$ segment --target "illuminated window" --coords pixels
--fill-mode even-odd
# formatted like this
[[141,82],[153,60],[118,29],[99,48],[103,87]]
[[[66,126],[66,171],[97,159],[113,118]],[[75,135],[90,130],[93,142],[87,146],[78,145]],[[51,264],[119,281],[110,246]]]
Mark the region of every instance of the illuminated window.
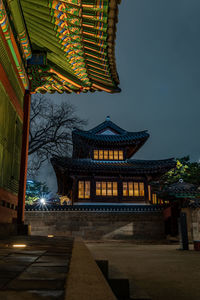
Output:
[[107,182],[107,196],[112,196],[112,183],[111,182]]
[[118,195],[118,191],[117,182],[113,182],[113,196],[117,196]]
[[127,182],[123,182],[123,196],[128,196],[128,187]]
[[96,195],[101,195],[101,183],[100,182],[96,182]]
[[133,182],[128,182],[129,196],[133,196]]
[[103,150],[99,150],[99,159],[102,160],[103,160]]
[[96,150],[98,149],[94,150],[93,156],[95,160],[121,160],[125,159],[123,158],[124,154],[123,156],[123,151],[121,150]]
[[88,199],[90,198],[90,181],[79,181],[78,184],[78,198],[85,199],[85,198]]
[[117,182],[96,182],[96,195],[99,196],[117,196],[118,194],[118,187]]
[[97,160],[98,160],[98,150],[94,150],[94,159]]
[[123,160],[123,151],[119,151],[119,160]]
[[134,196],[139,196],[139,184],[136,182],[134,182]]
[[153,204],[157,204],[157,196],[154,192],[152,195],[152,202]]
[[118,151],[116,149],[114,152],[114,160],[118,160]]
[[144,184],[145,183],[141,182],[139,184],[139,194],[140,196],[144,196]]
[[148,198],[150,202],[151,200],[151,187],[152,186],[148,185]]
[[84,181],[79,181],[78,192],[78,197],[80,198],[84,198]]
[[123,182],[123,196],[131,196],[129,197],[137,196],[135,197],[142,196],[143,198],[144,194],[144,183],[142,182]]
[[85,181],[85,198],[89,199],[90,197],[90,182],[89,181]]
[[107,195],[106,186],[106,182],[103,182],[101,183],[102,187],[101,194],[102,196],[106,196]]
[[113,160],[113,151],[111,150],[109,150],[109,160]]
[[108,160],[108,150],[104,150],[104,160]]

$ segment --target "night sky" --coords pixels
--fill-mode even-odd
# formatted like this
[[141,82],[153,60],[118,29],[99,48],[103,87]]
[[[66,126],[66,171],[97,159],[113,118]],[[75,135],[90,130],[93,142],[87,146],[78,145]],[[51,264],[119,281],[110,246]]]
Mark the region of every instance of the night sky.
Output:
[[[200,160],[200,136],[199,132],[200,124],[200,6],[200,0],[122,0],[119,10],[119,21],[117,25],[116,54],[116,61],[120,82],[121,94],[108,94],[104,92],[89,93],[79,95],[73,94],[69,95],[65,94],[61,95],[57,94],[49,95],[55,102],[70,101],[75,105],[79,116],[88,120],[87,130],[106,120],[106,116],[110,115],[112,121],[128,131],[139,131],[148,129],[150,137],[144,146],[134,157],[141,159],[160,159],[190,155],[192,160]],[[56,190],[54,171],[46,165],[40,173],[38,179],[44,182],[44,178],[51,189]]]

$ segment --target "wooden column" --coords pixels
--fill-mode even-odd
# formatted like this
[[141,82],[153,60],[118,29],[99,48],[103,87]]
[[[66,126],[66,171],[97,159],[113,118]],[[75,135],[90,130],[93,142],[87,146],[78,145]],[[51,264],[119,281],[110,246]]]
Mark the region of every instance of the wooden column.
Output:
[[77,199],[77,177],[75,176],[71,177],[73,178],[72,193],[72,205],[74,205],[74,202],[78,202],[76,201]]
[[118,197],[118,202],[119,202],[123,203],[122,198],[123,200],[123,183],[122,176],[120,175],[117,181],[118,181],[118,195],[117,199]]
[[18,197],[18,204],[17,219],[17,223],[21,225],[24,221],[25,198],[26,188],[27,172],[28,156],[29,136],[29,130],[30,112],[30,108],[31,96],[29,91],[28,89],[25,93],[24,98],[24,107],[23,122],[22,143],[21,157],[20,174],[19,186]]

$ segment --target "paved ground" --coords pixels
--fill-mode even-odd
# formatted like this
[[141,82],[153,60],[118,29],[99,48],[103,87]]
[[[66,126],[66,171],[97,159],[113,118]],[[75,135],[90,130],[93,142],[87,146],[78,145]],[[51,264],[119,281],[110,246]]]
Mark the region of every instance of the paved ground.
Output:
[[[0,240],[0,300],[36,300],[45,299],[50,300],[55,299],[59,300],[64,299],[65,287],[73,245],[73,240],[69,238],[58,238],[36,237],[18,237],[20,236],[8,239]],[[13,248],[13,244],[26,244],[26,248]]]
[[136,245],[129,243],[123,243],[112,241],[114,242],[90,243],[92,242],[86,244],[92,253],[95,259],[108,259],[110,264],[109,273],[111,278],[129,278],[131,285],[131,294],[133,294],[135,284],[139,290],[139,294],[143,294],[145,299],[145,294],[149,295],[154,300],[195,300],[200,299],[200,252],[190,251],[185,251],[175,250],[180,247],[177,245]]

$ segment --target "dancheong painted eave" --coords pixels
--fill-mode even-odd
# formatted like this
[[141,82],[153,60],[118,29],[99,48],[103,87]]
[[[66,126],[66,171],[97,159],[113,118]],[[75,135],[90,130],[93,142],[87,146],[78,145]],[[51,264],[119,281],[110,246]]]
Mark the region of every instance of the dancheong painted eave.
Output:
[[97,90],[112,93],[120,92],[118,75],[116,70],[115,51],[116,26],[118,19],[118,8],[119,0],[65,0],[61,1],[53,0],[21,0],[20,2],[26,26],[30,40],[32,54],[32,58],[28,60],[27,69],[30,85],[31,92],[50,93],[56,92],[61,93],[65,92],[69,93],[73,92],[77,93],[90,91],[93,92]]

